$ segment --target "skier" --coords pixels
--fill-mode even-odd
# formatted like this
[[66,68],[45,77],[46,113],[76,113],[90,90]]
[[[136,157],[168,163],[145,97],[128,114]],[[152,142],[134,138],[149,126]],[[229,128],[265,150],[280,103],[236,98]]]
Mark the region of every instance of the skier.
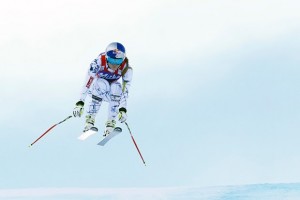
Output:
[[116,123],[115,119],[118,115],[118,120],[122,123],[126,121],[127,117],[127,105],[128,91],[131,83],[133,71],[128,62],[126,55],[125,47],[121,43],[113,42],[108,45],[105,52],[100,54],[90,65],[80,97],[73,111],[73,117],[81,117],[84,110],[85,100],[88,94],[92,97],[88,105],[84,130],[85,132],[91,129],[95,123],[95,118],[103,101],[109,102],[109,107],[108,114],[104,136],[106,136],[114,130]]

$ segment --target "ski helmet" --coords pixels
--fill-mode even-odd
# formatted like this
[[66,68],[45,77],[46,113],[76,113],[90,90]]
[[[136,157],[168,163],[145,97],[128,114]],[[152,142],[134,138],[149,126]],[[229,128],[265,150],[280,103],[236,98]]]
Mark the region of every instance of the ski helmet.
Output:
[[106,49],[106,56],[107,62],[112,64],[115,65],[120,65],[124,60],[126,56],[125,52],[126,54],[125,48],[122,44],[117,42],[113,42],[108,45]]

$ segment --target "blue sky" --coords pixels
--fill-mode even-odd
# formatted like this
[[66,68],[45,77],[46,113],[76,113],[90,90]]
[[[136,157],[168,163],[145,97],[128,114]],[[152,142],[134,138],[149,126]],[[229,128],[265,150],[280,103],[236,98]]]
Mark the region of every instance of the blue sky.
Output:
[[[15,188],[82,187],[87,188],[166,187],[226,185],[258,183],[300,182],[299,138],[299,85],[300,15],[298,11],[300,4],[296,1],[225,1],[171,1],[92,1],[22,1],[18,0],[1,2],[0,70],[1,98],[2,109],[0,142],[1,154],[0,188]],[[71,119],[55,128],[32,148],[26,147],[52,125],[70,115],[79,95],[86,71],[91,61],[112,41],[120,41],[127,49],[127,54],[134,69],[134,78],[128,106],[128,123],[148,165],[144,167],[125,127],[121,125],[124,132],[103,148],[96,145],[101,135],[91,137],[85,143],[77,139],[84,125],[84,119]],[[97,119],[98,129],[103,129],[108,105],[103,105]]]

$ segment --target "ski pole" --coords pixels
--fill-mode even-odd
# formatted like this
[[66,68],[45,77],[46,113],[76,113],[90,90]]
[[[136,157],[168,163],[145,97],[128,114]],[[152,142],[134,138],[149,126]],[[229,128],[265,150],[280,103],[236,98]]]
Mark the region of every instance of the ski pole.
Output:
[[126,125],[128,129],[131,136],[133,142],[139,154],[141,159],[142,159],[142,161],[146,167],[146,164],[140,151],[137,145],[137,143],[136,143],[134,138],[129,127],[127,122],[125,122]]
[[32,143],[28,146],[30,147],[34,145],[32,144],[34,144],[44,136],[52,129],[56,126],[64,122],[73,116],[68,116],[67,118],[61,121],[56,124],[55,124],[52,126],[45,132]]

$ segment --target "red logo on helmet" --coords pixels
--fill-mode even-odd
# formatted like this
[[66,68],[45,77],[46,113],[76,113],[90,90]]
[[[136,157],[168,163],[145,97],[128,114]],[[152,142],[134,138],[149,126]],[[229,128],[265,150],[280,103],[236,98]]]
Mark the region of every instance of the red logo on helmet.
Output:
[[114,48],[113,53],[117,55],[118,53],[119,55],[119,50],[117,49],[115,49]]

